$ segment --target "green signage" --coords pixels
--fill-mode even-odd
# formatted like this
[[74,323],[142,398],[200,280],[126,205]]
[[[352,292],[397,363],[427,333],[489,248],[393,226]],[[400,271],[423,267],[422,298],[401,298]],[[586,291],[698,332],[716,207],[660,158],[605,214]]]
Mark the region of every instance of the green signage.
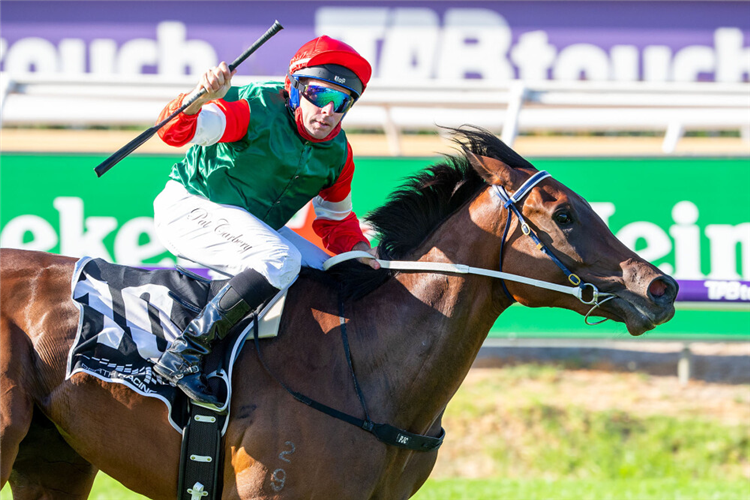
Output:
[[[531,161],[586,198],[609,225],[613,232],[628,246],[679,280],[750,280],[750,159],[746,158],[538,158]],[[164,185],[175,156],[131,156],[99,180],[92,169],[104,159],[104,155],[55,155],[3,154],[0,167],[0,246],[26,248],[65,254],[97,256],[128,265],[169,265],[173,260],[154,235],[152,201]],[[624,327],[612,322],[585,328],[581,317],[568,311],[534,310],[514,306],[502,316],[493,330],[492,336],[594,336],[616,339],[626,336]],[[438,160],[433,158],[364,158],[357,160],[353,186],[354,209],[360,217],[380,205],[405,177]],[[661,334],[687,333],[721,335],[750,334],[750,312],[679,311],[674,321],[655,330]]]

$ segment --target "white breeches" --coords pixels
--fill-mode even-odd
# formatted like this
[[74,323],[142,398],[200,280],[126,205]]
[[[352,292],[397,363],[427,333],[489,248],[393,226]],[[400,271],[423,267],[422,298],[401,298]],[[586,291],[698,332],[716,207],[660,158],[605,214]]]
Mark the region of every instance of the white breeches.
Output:
[[323,251],[286,227],[276,231],[245,210],[235,206],[217,204],[201,196],[190,194],[180,183],[170,180],[154,202],[154,218],[156,233],[166,248],[175,255],[233,276],[250,267],[263,275],[274,286],[281,289],[291,284],[299,273],[301,265],[322,270],[322,264],[329,256]]

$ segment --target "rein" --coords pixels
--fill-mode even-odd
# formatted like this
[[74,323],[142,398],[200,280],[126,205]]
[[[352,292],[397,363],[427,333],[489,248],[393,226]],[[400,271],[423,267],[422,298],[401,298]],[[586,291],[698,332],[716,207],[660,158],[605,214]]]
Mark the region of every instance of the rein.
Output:
[[[496,185],[492,185],[493,191],[501,200],[509,212],[501,246],[499,268],[502,269],[502,256],[505,240],[513,213],[519,220],[523,234],[532,238],[538,248],[554,262],[565,274],[568,280],[573,286],[566,286],[504,272],[480,268],[459,264],[413,261],[393,261],[376,259],[383,268],[404,271],[436,272],[479,275],[511,281],[572,295],[584,304],[592,306],[584,318],[586,325],[596,325],[607,321],[608,317],[596,322],[589,322],[589,318],[593,311],[609,300],[615,298],[615,294],[600,292],[594,284],[583,282],[580,277],[570,271],[538,237],[528,225],[516,205],[539,182],[551,175],[545,171],[540,171],[528,179],[512,196],[503,187]],[[350,251],[330,258],[323,265],[323,269],[327,270],[335,265],[348,260],[360,258],[367,259],[375,259],[372,255],[363,251]],[[503,281],[503,289],[511,301],[515,301]],[[583,295],[588,288],[593,296],[587,301]]]

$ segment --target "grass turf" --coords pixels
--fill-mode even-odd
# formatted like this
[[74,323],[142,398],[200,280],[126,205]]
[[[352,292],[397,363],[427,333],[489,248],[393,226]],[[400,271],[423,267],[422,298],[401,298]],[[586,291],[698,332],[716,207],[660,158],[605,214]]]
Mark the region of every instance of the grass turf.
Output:
[[[502,499],[515,500],[746,500],[750,485],[750,481],[745,480],[729,481],[681,481],[668,478],[664,479],[634,480],[567,480],[547,481],[538,479],[520,480],[490,479],[452,479],[428,480],[413,500],[498,500]],[[89,500],[138,500],[147,498],[128,491],[116,481],[103,474],[98,474]],[[0,500],[11,500],[10,487],[5,487],[0,495]]]
[[750,482],[742,480],[732,482],[714,481],[679,481],[670,478],[666,479],[634,480],[567,480],[547,481],[538,479],[524,480],[513,480],[495,479],[481,480],[459,479],[429,480],[421,490],[414,496],[414,500],[617,500],[747,500],[750,489]]
[[[637,374],[605,374],[565,369],[561,367],[527,364],[482,372],[476,370],[449,405],[443,422],[449,433],[433,476],[414,498],[418,500],[486,500],[748,500],[750,489],[750,429],[747,418],[750,402],[746,385],[721,387],[709,384],[694,384],[686,388],[673,385],[677,381]],[[145,498],[129,492],[114,480],[100,473],[89,498],[96,500],[135,500]],[[0,493],[0,500],[11,500],[9,486]],[[481,476],[487,479],[468,479],[466,476]]]

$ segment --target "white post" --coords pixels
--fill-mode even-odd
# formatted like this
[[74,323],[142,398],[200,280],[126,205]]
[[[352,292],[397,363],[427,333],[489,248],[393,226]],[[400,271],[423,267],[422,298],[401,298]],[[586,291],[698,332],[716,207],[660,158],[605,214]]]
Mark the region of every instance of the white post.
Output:
[[662,151],[666,154],[673,154],[678,143],[684,133],[684,128],[681,122],[673,121],[669,123],[662,146]]
[[388,144],[391,156],[400,156],[402,152],[400,142],[400,131],[394,122],[391,115],[391,109],[389,105],[384,105],[383,107],[385,114],[385,118],[383,123],[383,127]]
[[2,112],[6,101],[8,97],[16,88],[16,84],[14,80],[12,80],[7,72],[2,72],[0,75],[0,116],[2,116]]
[[743,125],[740,129],[740,135],[742,139],[746,142],[750,143],[750,125]]
[[503,126],[501,136],[502,141],[508,145],[512,146],[518,134],[520,112],[522,108],[525,97],[526,91],[525,85],[523,81],[513,81],[509,89],[509,100],[508,107],[506,111],[506,117]]

